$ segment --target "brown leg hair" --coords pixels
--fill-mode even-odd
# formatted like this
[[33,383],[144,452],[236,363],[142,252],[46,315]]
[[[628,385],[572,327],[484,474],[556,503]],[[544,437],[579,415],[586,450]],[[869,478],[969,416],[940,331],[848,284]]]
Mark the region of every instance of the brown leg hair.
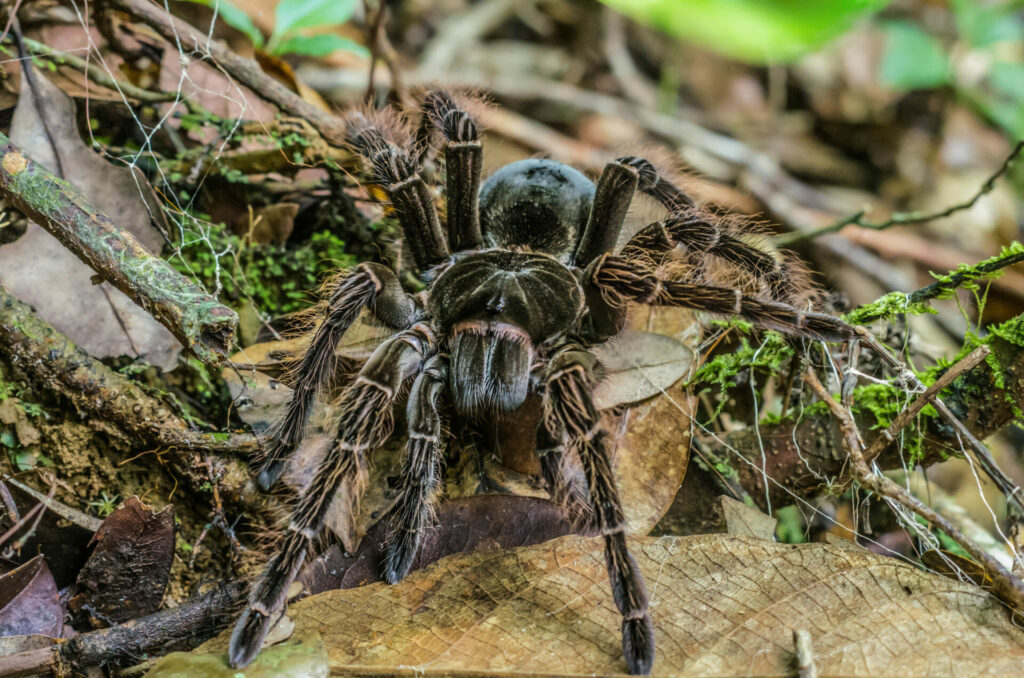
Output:
[[287,591],[303,564],[314,541],[322,530],[331,502],[342,483],[351,483],[356,496],[365,468],[365,454],[383,443],[393,430],[392,409],[394,401],[406,383],[419,369],[424,356],[433,349],[433,332],[422,324],[396,335],[377,349],[342,396],[337,436],[334,444],[317,469],[312,481],[302,494],[294,508],[281,545],[253,589],[248,606],[236,624],[229,646],[229,662],[234,669],[247,666],[256,656],[271,625],[286,603]]
[[654,657],[654,629],[648,610],[648,596],[642,576],[626,545],[624,517],[611,469],[612,436],[600,426],[600,417],[593,403],[592,394],[596,380],[593,372],[598,361],[590,353],[570,345],[557,352],[548,367],[544,399],[544,426],[553,437],[564,431],[566,443],[577,450],[586,476],[595,525],[604,537],[606,560],[614,601],[622,616],[622,646],[627,668],[633,675],[647,675],[652,668]]
[[390,198],[404,233],[404,243],[410,248],[418,270],[423,272],[445,261],[449,255],[446,239],[429,189],[419,173],[419,167],[402,136],[400,124],[379,113],[372,118],[357,114],[348,118],[348,138],[353,150],[366,160],[373,174],[373,179],[383,187]]
[[335,350],[343,336],[364,308],[370,308],[378,320],[395,329],[404,329],[415,321],[418,310],[411,297],[404,292],[395,274],[384,265],[373,263],[363,263],[339,279],[327,303],[326,315],[316,330],[309,346],[292,372],[293,393],[283,417],[277,421],[267,433],[269,443],[261,460],[257,484],[265,491],[269,490],[283,474],[288,459],[302,439],[307,421],[317,395],[326,387],[336,369]]
[[777,330],[786,334],[826,341],[847,341],[855,336],[855,329],[835,316],[803,311],[785,303],[761,300],[744,295],[740,290],[661,279],[653,272],[638,263],[621,257],[607,256],[594,263],[587,271],[586,281],[597,289],[610,306],[620,308],[631,302],[656,305],[684,307],[724,315],[736,315],[764,328]]
[[391,512],[393,523],[388,539],[384,578],[390,583],[397,583],[408,574],[417,554],[424,532],[432,523],[437,492],[443,481],[441,476],[443,441],[441,408],[447,391],[448,375],[448,356],[436,355],[427,361],[411,387],[407,408],[408,438],[400,480],[398,500]]

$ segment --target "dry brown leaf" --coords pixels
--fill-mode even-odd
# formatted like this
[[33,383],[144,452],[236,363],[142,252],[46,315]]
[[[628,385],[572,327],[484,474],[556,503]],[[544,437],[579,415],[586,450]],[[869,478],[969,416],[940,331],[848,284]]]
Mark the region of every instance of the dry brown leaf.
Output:
[[77,578],[75,595],[69,600],[69,607],[97,626],[123,622],[155,612],[162,600],[174,555],[174,523],[173,508],[170,504],[157,513],[133,495],[106,518],[92,539],[93,551]]
[[[976,587],[920,571],[909,564],[862,550],[847,550],[824,544],[789,545],[730,535],[631,539],[632,550],[647,580],[658,642],[654,676],[793,676],[793,629],[810,632],[819,676],[1018,676],[1024,663],[1024,632],[1011,624],[1003,607]],[[375,584],[355,589],[328,592],[299,601],[288,609],[299,633],[318,631],[325,641],[333,675],[393,675],[446,676],[615,674],[625,672],[619,641],[620,619],[611,598],[600,539],[569,536],[531,547],[451,556],[413,574],[398,585]],[[201,652],[223,652],[229,631],[202,647]]]
[[689,346],[671,336],[632,330],[626,330],[604,344],[595,347],[593,352],[601,362],[603,369],[603,378],[594,393],[595,405],[602,410],[625,404],[637,403],[660,394],[691,373],[694,362],[695,354]]
[[0,636],[43,635],[60,638],[64,614],[56,584],[45,562],[43,556],[39,555],[17,568],[0,576]]
[[[20,238],[0,248],[0,284],[14,296],[33,306],[37,313],[95,357],[113,357],[124,355],[142,358],[167,370],[175,367],[181,346],[169,331],[110,283],[93,284],[94,271],[34,222]],[[10,138],[39,163],[73,185],[87,199],[153,253],[159,253],[164,240],[150,222],[151,217],[163,219],[154,199],[149,205],[142,195],[154,195],[141,171],[109,163],[85,145],[78,133],[74,102],[37,70],[33,76],[34,88],[23,86],[11,125]]]

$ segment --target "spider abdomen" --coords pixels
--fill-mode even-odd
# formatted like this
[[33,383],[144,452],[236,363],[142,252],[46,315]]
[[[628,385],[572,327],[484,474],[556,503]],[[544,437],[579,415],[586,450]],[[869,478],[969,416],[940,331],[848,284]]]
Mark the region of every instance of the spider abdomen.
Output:
[[547,253],[563,262],[569,262],[586,225],[595,193],[595,186],[585,175],[568,165],[545,159],[528,159],[509,164],[501,168],[485,181],[480,191],[479,205],[482,235],[486,246],[505,248],[527,247],[534,251]]

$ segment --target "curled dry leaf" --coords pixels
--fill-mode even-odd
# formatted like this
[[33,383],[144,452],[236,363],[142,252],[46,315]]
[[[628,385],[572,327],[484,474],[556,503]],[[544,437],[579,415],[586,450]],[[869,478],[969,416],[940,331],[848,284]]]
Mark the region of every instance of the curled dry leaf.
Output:
[[93,538],[94,550],[78,576],[76,584],[77,592],[69,602],[70,609],[88,615],[94,624],[120,623],[155,612],[159,607],[168,580],[174,552],[174,527],[173,508],[168,506],[158,513],[146,506],[136,497],[132,497],[105,519]]
[[[819,676],[896,676],[903,678],[934,675],[965,676],[1017,676],[1024,661],[1024,632],[1013,625],[1002,605],[974,586],[927,573],[895,559],[819,543],[799,545],[780,544],[749,537],[718,535],[631,539],[631,548],[647,581],[658,642],[653,675],[674,676],[793,675],[794,629],[810,632]],[[382,583],[341,591],[329,591],[300,601],[288,608],[298,634],[319,631],[326,646],[333,675],[511,676],[624,673],[619,636],[620,619],[609,591],[601,539],[569,536],[530,547],[449,556],[391,587]],[[199,649],[207,654],[224,652],[230,630]]]
[[[126,355],[142,358],[167,370],[175,367],[181,346],[169,331],[109,283],[93,284],[95,272],[41,227],[33,222],[19,239],[0,248],[0,284],[15,297],[33,306],[38,314],[96,358]],[[34,87],[23,86],[11,125],[10,138],[48,170],[71,183],[79,192],[149,250],[158,254],[164,240],[152,225],[151,219],[163,220],[152,188],[138,169],[113,165],[87,147],[78,134],[74,101],[36,70],[32,79]]]
[[0,636],[43,635],[59,638],[63,624],[63,612],[56,584],[42,556],[41,555],[0,577]]

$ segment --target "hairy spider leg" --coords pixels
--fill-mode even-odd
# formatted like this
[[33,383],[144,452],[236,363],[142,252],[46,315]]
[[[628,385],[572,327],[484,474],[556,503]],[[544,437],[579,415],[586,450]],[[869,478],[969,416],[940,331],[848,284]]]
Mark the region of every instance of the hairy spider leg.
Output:
[[620,159],[606,165],[598,180],[587,223],[574,254],[573,261],[577,266],[584,267],[600,255],[614,250],[624,223],[626,215],[634,194],[638,188],[640,177],[638,170]]
[[704,216],[693,213],[673,215],[665,220],[652,223],[639,231],[624,245],[621,255],[629,259],[656,260],[679,245],[685,246],[689,252],[710,254],[730,262],[753,274],[766,286],[771,297],[778,300],[790,300],[794,292],[785,265],[769,254],[751,246],[714,225]]
[[339,424],[335,442],[317,469],[310,484],[301,495],[293,511],[278,551],[268,564],[253,590],[248,606],[236,624],[229,644],[229,662],[234,669],[247,666],[256,656],[271,625],[286,603],[288,588],[297,575],[325,522],[330,504],[342,483],[350,483],[356,496],[365,470],[365,454],[383,443],[393,431],[393,403],[404,386],[419,370],[425,355],[432,351],[435,344],[433,331],[419,323],[409,330],[399,333],[377,348],[341,399]]
[[408,149],[400,147],[388,139],[381,125],[362,115],[353,115],[348,118],[348,139],[355,152],[365,158],[372,169],[374,181],[380,184],[388,194],[403,230],[405,243],[409,247],[418,271],[424,272],[445,261],[449,255],[447,243],[430,191],[418,172],[418,166]]
[[309,346],[292,372],[293,392],[283,417],[276,421],[267,434],[269,442],[261,459],[257,485],[266,492],[276,483],[286,468],[288,458],[302,440],[305,428],[316,397],[327,386],[336,368],[335,350],[343,336],[364,308],[369,308],[377,319],[386,325],[398,330],[407,328],[416,320],[418,309],[411,296],[404,292],[395,274],[386,266],[375,263],[363,263],[339,279],[327,305],[325,317],[316,330]]
[[662,175],[650,161],[637,157],[623,157],[618,162],[634,168],[639,174],[639,190],[659,201],[670,213],[670,217],[664,221],[651,224],[637,233],[623,249],[622,256],[651,258],[666,253],[681,244],[693,253],[716,256],[753,274],[767,287],[771,296],[778,300],[791,300],[793,292],[786,269],[770,254],[756,248],[716,226],[705,217],[692,212],[693,200]]
[[588,269],[587,277],[612,307],[622,307],[631,302],[655,305],[684,307],[712,313],[738,316],[764,328],[777,330],[786,334],[819,340],[840,342],[853,339],[856,329],[834,316],[804,311],[785,303],[762,300],[744,295],[741,290],[661,279],[658,275],[637,263],[621,257],[608,256],[599,260]]
[[482,172],[482,147],[479,137],[478,124],[471,114],[460,108],[451,94],[443,90],[428,92],[423,102],[420,131],[417,136],[419,145],[429,146],[430,128],[439,132],[444,140],[448,244],[452,252],[479,249],[483,242],[480,225],[478,204]]
[[424,532],[433,522],[436,497],[442,483],[441,477],[443,440],[441,411],[447,392],[449,364],[447,355],[436,354],[427,361],[411,387],[407,406],[408,436],[399,484],[397,501],[391,512],[393,523],[387,539],[386,556],[383,571],[385,580],[393,584],[403,579],[409,572],[418,552]]
[[535,447],[551,499],[565,508],[573,522],[585,524],[591,515],[588,499],[588,490],[583,479],[573,464],[566,447],[564,426],[557,422],[551,422],[557,429],[554,434],[545,426],[538,426]]
[[612,437],[601,425],[600,416],[593,402],[592,393],[596,383],[594,371],[598,361],[593,355],[570,344],[555,354],[548,368],[544,398],[544,425],[554,437],[563,426],[568,444],[576,449],[586,476],[595,525],[604,537],[606,561],[614,601],[622,617],[622,648],[628,671],[635,675],[647,675],[652,668],[654,657],[654,628],[648,609],[648,597],[643,578],[635,561],[628,550],[625,539],[625,520],[611,468],[611,455],[614,445]]

